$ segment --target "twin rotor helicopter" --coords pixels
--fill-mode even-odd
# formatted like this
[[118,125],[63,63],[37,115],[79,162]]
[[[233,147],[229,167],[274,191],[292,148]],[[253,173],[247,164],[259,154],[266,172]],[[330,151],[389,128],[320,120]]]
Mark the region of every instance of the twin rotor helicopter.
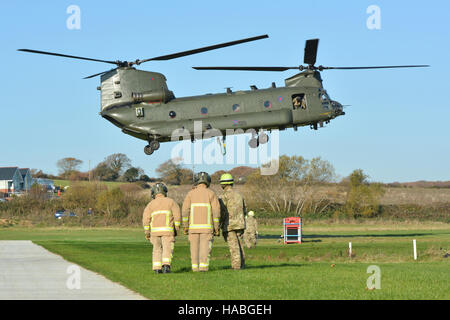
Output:
[[[160,73],[138,70],[134,67],[146,62],[168,60],[266,38],[268,34],[255,37],[248,38],[142,60],[128,61],[103,60],[29,49],[19,49],[18,51],[56,56],[111,64],[117,66],[109,70],[85,77],[85,79],[101,76],[101,84],[98,88],[101,93],[101,116],[120,128],[122,132],[148,142],[143,151],[148,155],[159,149],[160,143],[171,141],[174,132],[181,132],[180,136],[189,136],[192,141],[211,137],[203,134],[209,130],[214,129],[222,134],[224,146],[226,134],[236,134],[252,132],[252,137],[249,141],[249,146],[254,149],[260,144],[267,143],[269,137],[264,131],[291,128],[295,130],[301,126],[308,126],[316,130],[337,117],[345,115],[342,104],[330,98],[322,84],[321,71],[333,69],[347,70],[364,69],[429,67],[426,65],[375,66],[359,67],[335,67],[315,66],[319,39],[307,39],[304,51],[304,65],[292,67],[254,67],[250,66],[228,67],[192,67],[197,70],[262,71],[276,71],[299,70],[300,72],[286,79],[284,87],[276,87],[274,82],[270,88],[259,89],[255,86],[250,86],[251,90],[234,92],[230,89],[223,93],[177,98],[168,88],[165,76]],[[200,129],[202,134],[193,134]],[[196,126],[201,122],[201,128]]]

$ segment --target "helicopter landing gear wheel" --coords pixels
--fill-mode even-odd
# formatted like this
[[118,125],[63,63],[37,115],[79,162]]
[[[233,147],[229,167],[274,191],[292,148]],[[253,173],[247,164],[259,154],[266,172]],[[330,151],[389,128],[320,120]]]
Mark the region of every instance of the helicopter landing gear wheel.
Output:
[[249,147],[252,148],[256,148],[260,145],[259,144],[258,138],[251,138],[248,143]]
[[258,139],[259,144],[266,144],[269,140],[269,136],[265,133],[263,132],[259,134]]
[[159,149],[160,145],[160,142],[156,140],[154,140],[150,142],[149,145],[154,151]]
[[151,155],[154,151],[154,149],[150,146],[152,145],[148,145],[144,147],[144,153],[147,155]]

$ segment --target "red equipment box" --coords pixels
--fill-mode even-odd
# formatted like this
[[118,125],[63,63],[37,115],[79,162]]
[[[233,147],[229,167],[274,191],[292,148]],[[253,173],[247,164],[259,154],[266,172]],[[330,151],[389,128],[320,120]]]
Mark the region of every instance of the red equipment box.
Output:
[[288,218],[284,218],[283,222],[284,234],[284,242],[285,244],[292,243],[301,243],[302,241],[302,219],[299,217],[290,217]]

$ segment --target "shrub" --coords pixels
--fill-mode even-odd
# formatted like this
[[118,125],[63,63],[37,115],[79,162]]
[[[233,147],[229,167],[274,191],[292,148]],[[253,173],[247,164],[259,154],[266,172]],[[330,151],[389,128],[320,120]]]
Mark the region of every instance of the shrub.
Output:
[[100,193],[98,197],[96,205],[96,209],[100,212],[109,217],[116,218],[124,217],[128,215],[128,206],[125,200],[125,195],[120,188],[115,188],[111,190],[105,190]]
[[349,182],[349,188],[346,201],[345,210],[347,214],[353,217],[371,217],[375,216],[381,212],[381,209],[379,201],[385,192],[381,184],[368,184],[368,175],[365,175],[361,169],[358,169],[353,171],[348,180]]
[[106,185],[99,183],[73,183],[64,194],[62,198],[64,208],[72,210],[92,208],[96,206],[98,197],[101,192],[107,189]]

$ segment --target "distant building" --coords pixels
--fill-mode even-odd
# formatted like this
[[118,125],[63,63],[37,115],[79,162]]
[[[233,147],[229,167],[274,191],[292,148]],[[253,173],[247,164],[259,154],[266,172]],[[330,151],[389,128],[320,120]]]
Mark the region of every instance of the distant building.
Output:
[[0,167],[0,193],[3,197],[8,196],[12,193],[20,192],[24,186],[24,181],[21,173],[18,167]]
[[35,178],[37,179],[33,179],[33,183],[40,184],[38,185],[45,186],[48,191],[51,190],[55,190],[54,181],[50,179],[39,178]]
[[31,175],[31,172],[29,168],[20,168],[19,170],[23,180],[23,184],[21,188],[21,190],[29,191],[30,190],[33,183],[33,179]]

